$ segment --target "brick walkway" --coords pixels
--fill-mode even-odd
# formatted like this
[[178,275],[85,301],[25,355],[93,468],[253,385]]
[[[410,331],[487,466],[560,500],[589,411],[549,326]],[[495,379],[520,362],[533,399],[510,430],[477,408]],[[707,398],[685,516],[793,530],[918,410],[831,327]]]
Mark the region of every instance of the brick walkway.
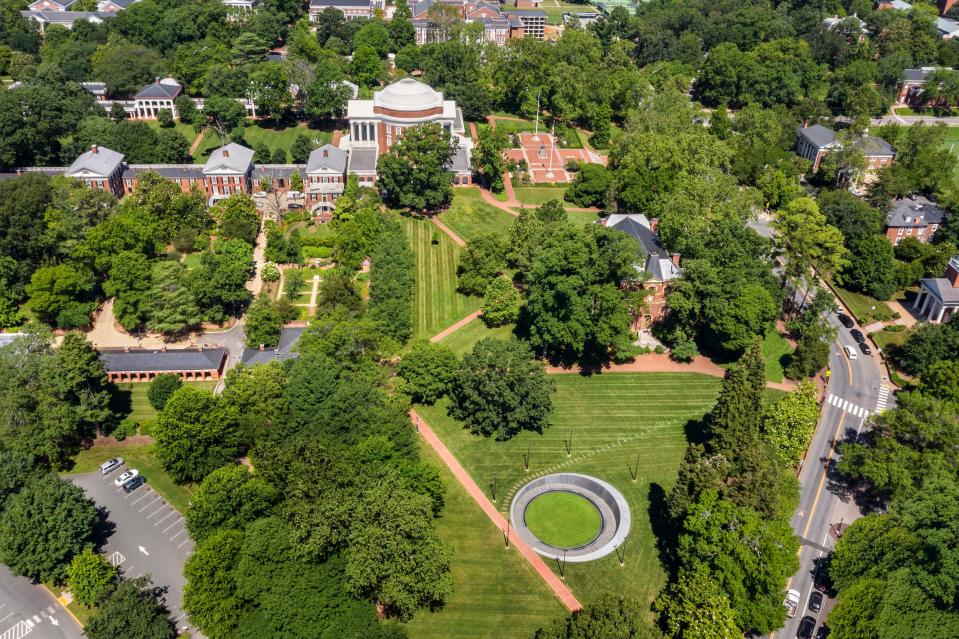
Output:
[[466,242],[444,224],[435,216],[431,216],[429,219],[432,224],[442,231],[454,241],[459,247],[466,247]]
[[479,317],[482,311],[481,310],[477,310],[440,332],[434,335],[430,339],[431,342],[438,342],[450,334],[458,330],[470,322]]
[[[496,509],[483,492],[439,438],[414,410],[410,410],[410,416],[419,433],[440,457],[456,478],[496,527],[506,534],[507,528],[507,521]],[[511,547],[516,549],[530,564],[555,594],[562,604],[572,611],[580,610],[582,606],[563,581],[552,572],[540,556],[519,538],[510,533],[509,540]]]

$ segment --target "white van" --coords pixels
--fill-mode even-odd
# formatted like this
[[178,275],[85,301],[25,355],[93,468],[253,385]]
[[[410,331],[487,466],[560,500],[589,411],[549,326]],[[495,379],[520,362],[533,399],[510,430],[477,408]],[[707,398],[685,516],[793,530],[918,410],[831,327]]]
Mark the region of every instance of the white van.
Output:
[[845,345],[843,347],[845,353],[849,360],[857,360],[857,353],[851,346]]

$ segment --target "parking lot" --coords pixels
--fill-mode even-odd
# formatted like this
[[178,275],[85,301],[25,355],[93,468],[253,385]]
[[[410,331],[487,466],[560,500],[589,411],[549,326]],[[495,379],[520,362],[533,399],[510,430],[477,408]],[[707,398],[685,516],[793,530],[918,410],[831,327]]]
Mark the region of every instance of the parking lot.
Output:
[[121,569],[125,577],[135,578],[145,574],[151,575],[154,585],[167,588],[166,603],[172,618],[182,632],[188,625],[186,614],[182,609],[182,597],[184,584],[183,565],[195,546],[185,526],[184,518],[150,487],[148,475],[146,484],[129,493],[125,493],[122,488],[114,485],[114,479],[129,468],[124,465],[105,476],[97,472],[69,476],[71,481],[82,488],[97,505],[105,510],[107,518],[115,527],[102,550],[112,563]]

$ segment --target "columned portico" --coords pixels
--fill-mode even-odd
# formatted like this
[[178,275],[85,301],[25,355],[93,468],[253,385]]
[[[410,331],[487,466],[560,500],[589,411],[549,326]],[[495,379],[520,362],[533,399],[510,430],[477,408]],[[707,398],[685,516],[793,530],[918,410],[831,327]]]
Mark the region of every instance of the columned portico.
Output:
[[937,278],[925,278],[920,281],[920,290],[913,304],[913,308],[917,309],[919,318],[934,323],[939,323],[949,320],[955,313],[959,312],[959,272],[959,258],[955,257],[950,260],[945,277]]

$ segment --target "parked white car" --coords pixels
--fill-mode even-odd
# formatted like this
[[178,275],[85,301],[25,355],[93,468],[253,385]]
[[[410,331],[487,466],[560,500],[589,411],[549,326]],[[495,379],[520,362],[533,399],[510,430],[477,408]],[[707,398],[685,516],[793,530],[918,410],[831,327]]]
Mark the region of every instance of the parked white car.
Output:
[[844,344],[843,348],[849,360],[857,360],[857,354],[853,347]]
[[119,457],[108,460],[99,466],[99,469],[102,475],[106,475],[117,469],[123,465],[123,458]]
[[125,482],[134,477],[138,476],[139,473],[137,469],[129,469],[117,477],[114,482],[117,487],[122,486]]

